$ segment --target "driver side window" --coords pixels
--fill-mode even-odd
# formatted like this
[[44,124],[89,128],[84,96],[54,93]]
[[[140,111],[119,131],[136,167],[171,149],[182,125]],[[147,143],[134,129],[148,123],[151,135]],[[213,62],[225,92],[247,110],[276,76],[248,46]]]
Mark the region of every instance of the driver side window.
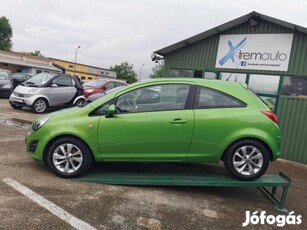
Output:
[[185,84],[165,84],[159,85],[145,87],[134,90],[120,96],[117,101],[116,107],[118,113],[126,113],[143,112],[160,111],[177,110],[184,109],[189,92],[190,86]]

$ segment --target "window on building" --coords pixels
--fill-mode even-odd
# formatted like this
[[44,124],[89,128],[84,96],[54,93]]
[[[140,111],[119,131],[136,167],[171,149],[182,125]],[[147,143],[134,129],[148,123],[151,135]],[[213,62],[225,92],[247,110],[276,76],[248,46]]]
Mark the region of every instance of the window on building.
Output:
[[305,77],[284,77],[281,93],[282,95],[297,96],[307,96],[307,78]]
[[220,75],[220,79],[226,81],[238,82],[242,82],[245,83],[246,81],[246,74],[238,73],[231,73],[221,72]]
[[280,76],[270,75],[261,75],[251,74],[250,77],[248,85],[250,89],[252,89],[255,93],[260,94],[264,94],[277,95],[278,91]]
[[74,66],[73,65],[69,65],[69,68],[74,68]]
[[216,79],[216,73],[215,72],[211,72],[207,71],[209,72],[204,72],[204,78],[207,79]]
[[85,76],[81,76],[81,80],[85,80],[87,78]]
[[88,77],[89,80],[92,80],[92,77]]
[[5,63],[3,63],[3,66],[9,66],[9,64]]
[[202,78],[203,71],[201,70],[195,70],[194,73],[194,78]]
[[194,72],[193,70],[179,69],[171,69],[170,72],[170,76],[173,77],[192,77],[194,76]]
[[197,90],[194,106],[196,109],[201,108],[225,108],[242,107],[246,106],[245,104],[238,99],[231,96],[222,92],[215,90],[203,87],[199,87]]
[[36,70],[36,74],[42,73],[44,71],[40,70]]

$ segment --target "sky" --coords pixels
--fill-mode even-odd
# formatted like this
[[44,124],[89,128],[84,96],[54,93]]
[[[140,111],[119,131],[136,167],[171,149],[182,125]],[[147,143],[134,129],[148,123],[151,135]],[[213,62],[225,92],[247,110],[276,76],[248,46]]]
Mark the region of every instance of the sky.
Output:
[[0,0],[0,15],[8,18],[13,30],[13,51],[20,52],[33,52],[39,49],[44,56],[74,62],[77,46],[81,46],[77,53],[77,62],[84,64],[108,69],[123,62],[127,62],[133,66],[137,75],[143,79],[148,78],[156,64],[150,58],[153,52],[193,36],[254,11],[307,28],[307,0],[255,0],[251,1],[245,0],[228,1],[222,0],[109,0]]

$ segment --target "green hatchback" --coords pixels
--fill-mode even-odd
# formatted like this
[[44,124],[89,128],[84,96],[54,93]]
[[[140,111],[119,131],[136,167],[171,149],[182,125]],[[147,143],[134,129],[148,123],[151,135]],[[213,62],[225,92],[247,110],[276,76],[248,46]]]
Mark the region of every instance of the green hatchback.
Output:
[[269,162],[279,157],[281,136],[276,117],[269,109],[245,84],[215,80],[193,79],[165,79],[151,80],[133,84],[111,93],[81,108],[77,107],[63,110],[48,114],[33,122],[26,138],[26,147],[28,155],[36,160],[46,163],[56,175],[66,178],[78,177],[86,173],[94,162],[174,162],[178,163],[195,162],[218,163],[221,159],[229,173],[239,180],[253,180],[258,178],[266,172]]

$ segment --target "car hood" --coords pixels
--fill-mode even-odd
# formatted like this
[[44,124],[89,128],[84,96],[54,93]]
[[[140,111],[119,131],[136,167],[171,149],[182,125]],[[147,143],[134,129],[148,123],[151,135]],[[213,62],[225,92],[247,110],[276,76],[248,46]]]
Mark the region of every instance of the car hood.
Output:
[[10,83],[10,80],[8,80],[0,79],[0,85],[5,85]]
[[26,86],[18,85],[14,90],[15,93],[24,94],[28,94],[30,90],[37,90],[40,88],[36,87],[30,87]]
[[76,115],[76,112],[81,111],[79,110],[83,108],[81,108],[76,106],[74,107],[69,108],[58,110],[60,111],[56,111],[48,114],[47,116],[51,117],[55,117],[63,115],[73,114],[71,115],[74,116]]

